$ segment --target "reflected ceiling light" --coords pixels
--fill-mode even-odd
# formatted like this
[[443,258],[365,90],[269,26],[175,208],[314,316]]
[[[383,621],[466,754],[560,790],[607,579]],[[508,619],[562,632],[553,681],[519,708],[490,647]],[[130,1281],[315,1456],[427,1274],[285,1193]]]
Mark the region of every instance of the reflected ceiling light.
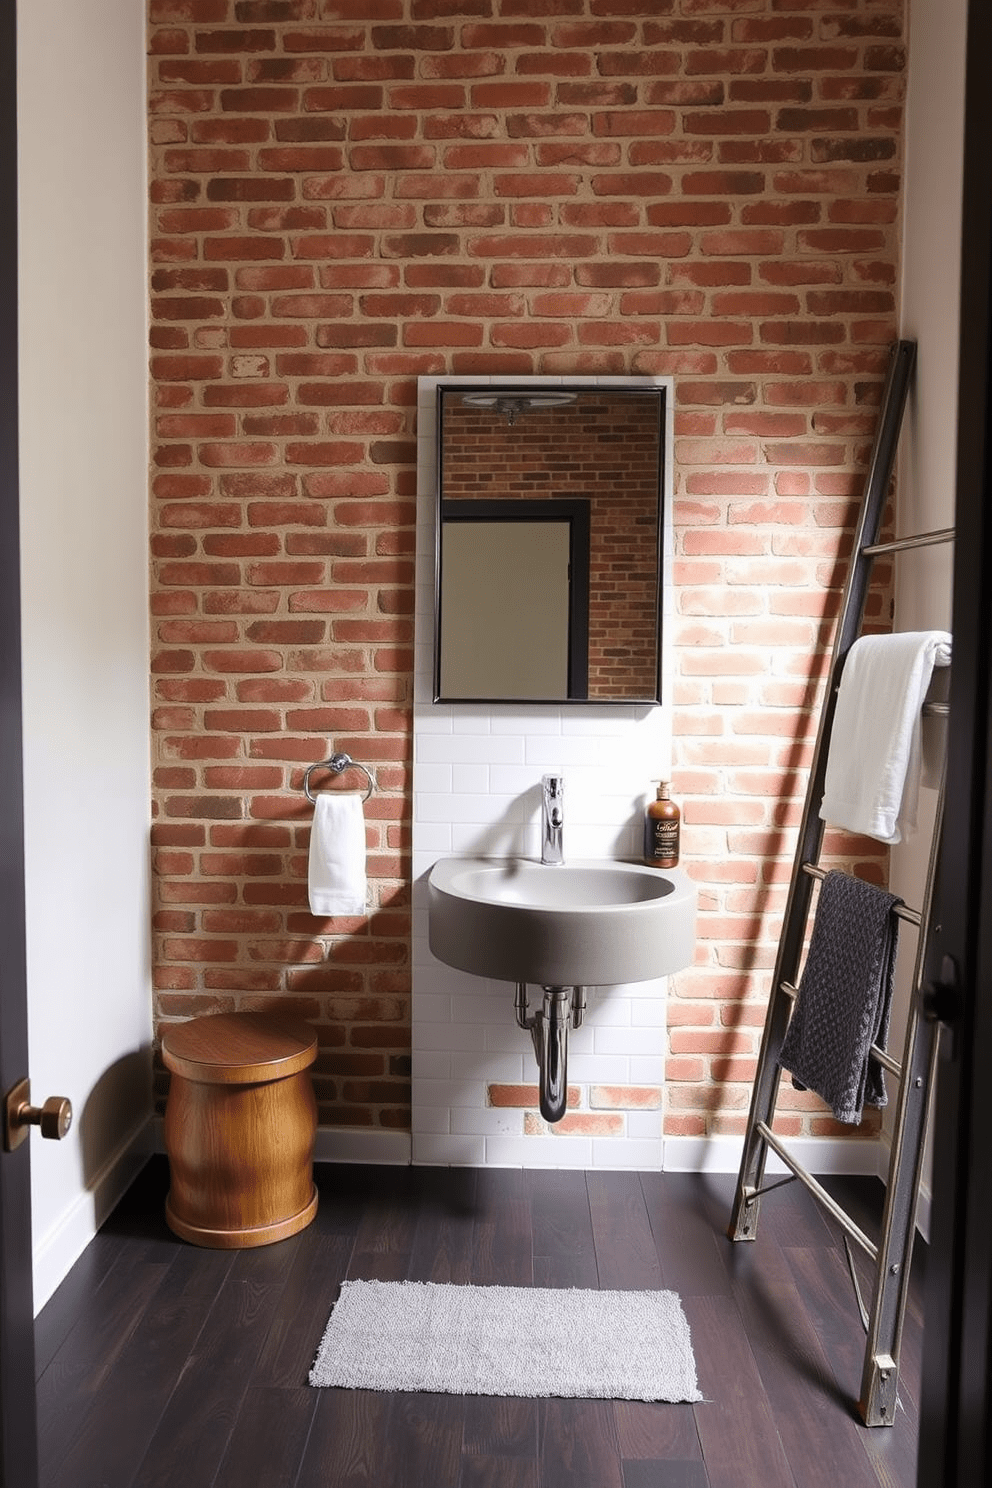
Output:
[[549,390],[522,394],[503,394],[490,391],[462,394],[462,402],[472,407],[492,408],[506,416],[508,425],[512,425],[519,413],[527,409],[550,408],[568,405],[576,401],[577,396],[575,392]]

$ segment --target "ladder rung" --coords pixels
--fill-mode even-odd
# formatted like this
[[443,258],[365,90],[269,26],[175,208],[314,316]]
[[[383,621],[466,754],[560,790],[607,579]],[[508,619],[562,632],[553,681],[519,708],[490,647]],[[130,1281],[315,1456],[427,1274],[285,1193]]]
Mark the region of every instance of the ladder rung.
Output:
[[901,1079],[902,1073],[902,1064],[880,1048],[876,1044],[872,1044],[869,1051],[876,1061],[896,1077]]
[[874,1260],[878,1257],[878,1248],[816,1179],[788,1150],[772,1132],[765,1122],[758,1121],[755,1129],[793,1173],[842,1226],[855,1242]]
[[860,550],[861,555],[874,557],[882,554],[924,547],[954,540],[954,528],[952,527],[864,546]]
[[[874,1043],[870,1047],[869,1052],[876,1060],[880,1064],[898,1078],[902,1076],[902,1064]],[[791,983],[783,980],[779,985],[781,991],[794,1001],[798,995],[798,989]]]
[[[917,926],[921,925],[921,916],[920,912],[902,904],[898,904],[893,907],[893,913],[899,918]],[[814,863],[804,862],[802,866],[803,872],[819,882],[826,878],[826,871]]]

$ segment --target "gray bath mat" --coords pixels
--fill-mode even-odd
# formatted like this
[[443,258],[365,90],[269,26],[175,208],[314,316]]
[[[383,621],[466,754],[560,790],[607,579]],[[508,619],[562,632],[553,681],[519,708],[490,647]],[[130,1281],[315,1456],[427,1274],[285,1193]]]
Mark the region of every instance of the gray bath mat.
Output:
[[343,1283],[309,1377],[310,1385],[393,1391],[413,1391],[530,1397],[545,1396],[675,1401],[700,1401],[688,1325],[677,1294],[664,1291],[605,1291],[353,1281]]

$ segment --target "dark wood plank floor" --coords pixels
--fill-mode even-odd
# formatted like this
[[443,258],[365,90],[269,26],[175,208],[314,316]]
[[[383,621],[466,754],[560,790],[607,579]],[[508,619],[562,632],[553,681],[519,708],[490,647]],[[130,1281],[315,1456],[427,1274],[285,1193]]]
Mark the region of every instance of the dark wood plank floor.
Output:
[[[165,1227],[161,1212],[169,1177],[164,1159],[154,1159],[38,1318],[36,1331],[42,1488],[508,1488],[911,1488],[915,1480],[925,1247],[917,1245],[896,1426],[867,1430],[855,1414],[864,1345],[838,1231],[797,1183],[765,1199],[757,1242],[732,1246],[725,1237],[734,1179],[713,1175],[321,1166],[318,1219],[301,1235],[262,1249],[218,1253],[181,1244]],[[309,1389],[306,1376],[340,1283],[345,1278],[676,1290],[689,1317],[704,1403],[682,1405],[559,1399],[535,1400]],[[830,1186],[870,1233],[877,1226],[882,1190],[873,1179],[835,1179]]]

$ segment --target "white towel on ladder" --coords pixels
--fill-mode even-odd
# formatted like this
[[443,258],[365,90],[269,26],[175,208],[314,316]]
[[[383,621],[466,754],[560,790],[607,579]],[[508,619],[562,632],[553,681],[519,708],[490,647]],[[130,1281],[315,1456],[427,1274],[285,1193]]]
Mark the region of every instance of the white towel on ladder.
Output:
[[366,844],[362,794],[355,792],[329,791],[317,794],[310,840],[308,882],[310,910],[315,915],[324,916],[365,914],[366,905]]
[[915,831],[922,756],[921,737],[921,711],[934,667],[950,664],[952,637],[941,630],[860,637],[850,648],[842,673],[829,747],[820,817],[830,824],[894,845]]

